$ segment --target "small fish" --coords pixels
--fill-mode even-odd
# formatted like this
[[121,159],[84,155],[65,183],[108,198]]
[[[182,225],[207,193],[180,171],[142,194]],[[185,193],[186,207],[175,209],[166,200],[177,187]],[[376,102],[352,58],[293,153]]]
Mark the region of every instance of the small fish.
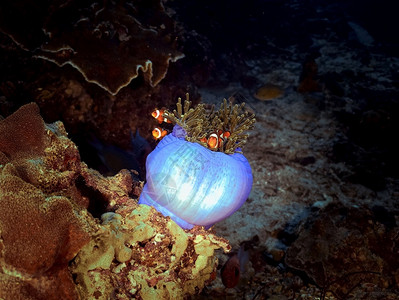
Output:
[[227,138],[230,137],[231,133],[229,131],[225,131],[225,133],[224,131],[222,135],[225,140]]
[[230,257],[223,266],[221,270],[221,276],[222,282],[226,288],[233,288],[238,285],[241,276],[245,270],[245,268],[249,261],[249,251],[245,249],[245,244],[242,244],[240,248],[237,253]]
[[168,123],[172,123],[171,121],[164,116],[164,113],[165,109],[155,109],[151,114],[159,123],[160,124],[164,123],[162,122]]
[[207,144],[208,148],[216,150],[214,149],[217,149],[224,147],[223,146],[224,141],[230,136],[230,132],[227,131],[223,132],[222,130],[218,130],[218,131],[211,133],[208,138],[205,137],[201,138],[201,140],[200,141]]
[[266,101],[278,98],[284,95],[284,90],[280,87],[271,83],[266,83],[266,84],[259,88],[254,95],[255,98],[262,101]]
[[240,277],[240,262],[237,254],[234,254],[233,256],[229,258],[222,268],[221,270],[221,274],[222,282],[226,288],[233,288],[238,284]]
[[161,139],[168,134],[168,131],[162,128],[157,126],[158,127],[155,127],[152,131],[152,135],[155,140],[157,140]]

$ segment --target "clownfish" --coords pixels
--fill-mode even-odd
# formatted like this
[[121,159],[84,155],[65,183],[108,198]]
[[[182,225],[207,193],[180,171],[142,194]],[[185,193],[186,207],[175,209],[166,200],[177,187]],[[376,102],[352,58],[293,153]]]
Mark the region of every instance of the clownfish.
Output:
[[155,109],[151,114],[157,121],[158,119],[159,124],[164,123],[162,122],[169,123],[173,123],[170,120],[165,117],[164,118],[164,113],[165,109]]
[[[166,123],[172,123],[171,121],[164,116],[165,109],[164,108],[162,109],[156,109],[151,113],[152,117],[153,117],[157,120],[159,124]],[[157,126],[152,131],[152,135],[155,140],[159,140],[161,139],[168,134],[168,131],[162,128]]]
[[226,132],[221,131],[223,130],[217,130],[219,131],[210,134],[208,138],[204,137],[203,138],[202,137],[200,141],[207,144],[208,148],[213,149],[217,149],[223,147],[223,144],[224,140],[230,136],[230,132],[226,131]]
[[164,128],[159,127],[155,127],[152,131],[152,135],[155,140],[161,139],[168,134],[168,131],[163,129]]

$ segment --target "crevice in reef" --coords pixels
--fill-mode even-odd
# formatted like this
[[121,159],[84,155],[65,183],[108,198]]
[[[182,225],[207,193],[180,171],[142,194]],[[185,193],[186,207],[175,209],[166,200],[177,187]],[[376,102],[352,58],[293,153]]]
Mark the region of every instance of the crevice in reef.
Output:
[[84,178],[82,176],[78,176],[76,180],[75,181],[76,186],[83,197],[85,197],[89,199],[89,204],[87,209],[92,215],[92,216],[96,218],[100,218],[103,213],[107,212],[108,202],[106,198],[98,191],[87,185]]

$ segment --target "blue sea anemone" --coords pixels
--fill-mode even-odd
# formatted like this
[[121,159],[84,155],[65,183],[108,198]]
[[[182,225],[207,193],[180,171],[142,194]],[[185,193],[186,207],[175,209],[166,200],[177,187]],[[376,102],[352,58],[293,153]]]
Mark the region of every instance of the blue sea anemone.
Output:
[[[226,100],[219,113],[206,114],[203,104],[194,109],[189,110],[190,103],[186,99],[184,113],[179,99],[177,112],[164,114],[176,124],[172,133],[163,138],[154,151],[149,154],[146,164],[147,180],[138,203],[152,206],[166,216],[169,216],[184,229],[190,229],[195,225],[209,227],[231,215],[243,205],[249,195],[253,181],[251,168],[246,158],[240,152],[238,146],[242,146],[247,136],[242,134],[244,130],[251,128],[255,120],[253,115],[245,113],[240,115],[239,110],[243,106],[227,106]],[[209,141],[216,133],[216,137],[211,144]]]

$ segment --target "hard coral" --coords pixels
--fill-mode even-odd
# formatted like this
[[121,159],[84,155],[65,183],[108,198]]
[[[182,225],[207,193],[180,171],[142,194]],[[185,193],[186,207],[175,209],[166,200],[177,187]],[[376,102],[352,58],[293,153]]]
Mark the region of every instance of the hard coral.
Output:
[[119,299],[130,299],[134,298],[147,299],[181,299],[185,296],[194,294],[201,290],[214,272],[217,262],[214,256],[214,250],[219,248],[230,249],[227,241],[201,229],[195,229],[187,233],[171,220],[164,217],[149,206],[141,205],[132,211],[119,210],[115,213],[107,213],[102,216],[102,225],[95,238],[89,244],[84,247],[72,265],[72,269],[76,276],[80,294],[82,298],[110,299],[111,295]]
[[[7,33],[21,46],[30,50],[35,50],[35,56],[54,62],[60,66],[67,64],[71,65],[81,73],[87,81],[98,85],[113,95],[117,94],[119,90],[130,83],[142,71],[147,82],[153,86],[157,85],[166,75],[170,61],[175,61],[184,56],[176,50],[176,39],[174,33],[174,22],[166,13],[160,0],[142,1],[135,0],[128,3],[113,1],[98,3],[91,1],[68,1],[61,5],[56,1],[45,2],[38,4],[29,4],[33,11],[47,11],[47,15],[38,14],[38,20],[31,20],[33,27],[29,29],[31,40],[25,36],[25,28],[19,25],[16,19],[25,24],[25,19],[30,19],[30,11],[24,11],[25,1],[19,1],[15,4],[0,4],[0,17],[3,17],[0,26]],[[47,40],[39,45],[40,40]]]
[[44,154],[44,142],[49,138],[43,134],[44,130],[44,124],[39,113],[39,108],[34,104],[30,104],[23,107],[16,113],[1,121],[0,124],[0,150],[4,156],[2,159],[0,156],[0,164],[3,164],[9,160],[20,158],[26,158],[32,156],[36,156]]
[[76,299],[76,293],[72,279],[67,269],[68,263],[89,240],[92,223],[83,209],[87,203],[74,188],[74,178],[78,172],[79,155],[76,146],[62,135],[63,127],[59,122],[52,127],[46,127],[38,112],[38,107],[34,104],[28,104],[0,123],[0,215],[1,247],[0,263],[2,267],[0,290],[0,297],[18,298],[25,294],[30,298],[65,299]]
[[[120,89],[129,84],[142,71],[146,80],[151,86],[155,86],[165,77],[170,61],[175,61],[184,56],[176,50],[173,32],[173,21],[166,15],[163,6],[156,0],[150,2],[144,9],[139,1],[134,1],[129,5],[117,4],[110,2],[104,7],[97,5],[86,7],[78,7],[79,13],[70,13],[63,17],[62,26],[67,26],[67,30],[59,30],[60,25],[58,19],[54,18],[43,28],[51,38],[48,43],[42,45],[38,57],[52,61],[61,66],[69,64],[82,73],[86,80],[96,84],[114,95],[118,93]],[[73,3],[55,12],[53,16],[63,15],[77,3]],[[143,13],[150,15],[160,16],[158,20],[149,18],[143,19]]]
[[[87,298],[106,299],[115,294],[121,299],[129,299],[133,296],[148,299],[154,296],[177,299],[196,293],[210,280],[217,263],[213,251],[218,248],[229,250],[228,242],[200,228],[186,232],[171,220],[163,216],[148,206],[139,206],[129,195],[139,196],[143,184],[133,181],[131,175],[126,169],[111,177],[104,177],[81,162],[76,145],[68,138],[62,123],[45,124],[39,114],[37,105],[32,103],[23,107],[0,123],[0,299],[72,299]],[[102,225],[93,217],[102,215]],[[69,265],[77,277],[75,282],[69,269]]]

